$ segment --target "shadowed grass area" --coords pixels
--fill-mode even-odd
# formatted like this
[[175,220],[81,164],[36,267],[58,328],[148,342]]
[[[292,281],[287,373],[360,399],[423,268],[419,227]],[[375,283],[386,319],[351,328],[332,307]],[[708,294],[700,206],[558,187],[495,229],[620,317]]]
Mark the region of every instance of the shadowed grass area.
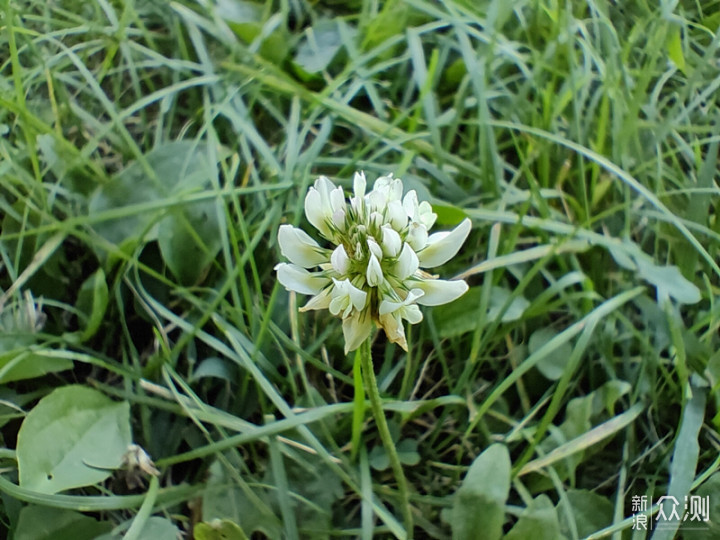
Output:
[[[52,538],[144,537],[247,538],[646,538],[637,523],[664,524],[651,538],[716,538],[720,512],[718,304],[718,171],[719,2],[391,1],[331,2],[219,0],[2,1],[0,15],[0,429],[2,453],[0,520],[13,537],[40,537],[41,513],[53,511]],[[315,178],[325,174],[349,192],[354,171],[363,169],[369,181],[391,172],[433,205],[439,231],[470,217],[474,227],[460,254],[436,273],[466,279],[471,289],[455,303],[423,310],[424,321],[407,329],[409,353],[378,335],[372,346],[376,375],[392,438],[409,484],[415,531],[404,530],[397,484],[374,422],[355,394],[353,355],[345,356],[341,322],[325,311],[298,313],[305,300],[279,285],[273,268],[281,259],[276,232],[283,222],[308,228],[302,201]],[[672,504],[659,498],[673,496],[700,530],[669,518]],[[156,481],[143,453],[126,452],[131,441],[151,456],[159,471]],[[47,407],[62,395],[70,396],[63,406]]]

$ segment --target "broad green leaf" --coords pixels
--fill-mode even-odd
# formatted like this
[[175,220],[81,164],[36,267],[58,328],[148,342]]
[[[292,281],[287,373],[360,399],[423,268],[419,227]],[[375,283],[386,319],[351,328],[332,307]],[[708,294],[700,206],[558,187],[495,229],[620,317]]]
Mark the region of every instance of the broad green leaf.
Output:
[[460,208],[454,206],[434,204],[432,207],[437,216],[437,226],[453,226],[457,225],[467,217],[466,213]]
[[[699,458],[699,448],[698,436],[704,420],[706,399],[706,389],[692,386],[692,398],[687,401],[683,410],[680,427],[675,442],[675,446],[670,466],[670,483],[668,487],[667,495],[673,497],[682,504],[689,493],[694,480]],[[651,540],[669,540],[673,539],[681,522],[672,518],[663,521],[663,527],[657,529],[653,535]],[[666,499],[663,504],[665,516],[671,516],[672,510],[672,500]]]
[[0,386],[0,427],[17,418],[23,418],[25,415],[25,409],[27,404],[34,400],[33,394],[21,394],[12,389],[7,386]]
[[509,322],[517,320],[521,318],[525,310],[530,304],[528,300],[521,296],[513,298],[508,307],[504,309],[506,304],[512,293],[508,289],[501,287],[493,287],[490,294],[490,299],[487,317],[490,320],[496,319],[500,315],[502,322]]
[[[558,380],[562,375],[566,365],[572,354],[572,345],[568,342],[563,342],[555,349],[543,357],[537,362],[536,366],[543,376],[550,380]],[[531,354],[534,353],[558,334],[551,328],[543,328],[534,332],[529,339],[528,349]]]
[[[150,175],[140,162],[132,162],[113,177],[112,181],[100,187],[91,197],[88,210],[90,216],[100,218],[110,212],[117,216],[94,223],[93,228],[107,240],[119,246],[128,245],[133,246],[143,239],[152,240],[156,239],[156,231],[152,226],[167,209],[159,203],[167,199],[168,203],[182,191],[199,190],[209,186],[210,175],[215,172],[208,163],[203,153],[198,150],[198,144],[190,141],[177,141],[160,145],[149,152],[143,157],[154,174]],[[158,201],[158,208],[147,210],[131,207]],[[122,208],[127,208],[127,212],[123,215]]]
[[[595,393],[609,416],[615,414],[615,405],[620,398],[628,394],[632,388],[631,384],[626,381],[615,379],[607,382],[600,387]],[[600,407],[598,404],[594,404],[593,413],[597,415],[600,411]]]
[[508,450],[503,444],[493,444],[475,459],[455,496],[451,515],[452,535],[454,540],[476,539],[479,531],[483,531],[483,539],[494,540],[501,538],[504,519],[504,508],[510,489],[511,464]]
[[[337,503],[342,500],[343,488],[340,480],[336,474],[325,465],[320,457],[286,446],[283,451],[283,461],[282,466],[289,491],[299,497],[297,504],[293,505],[297,526],[301,529],[321,531],[329,531],[332,527],[332,510]],[[265,483],[276,482],[281,465],[271,461],[265,477]],[[282,501],[275,491],[269,493],[269,502],[282,513]],[[319,534],[318,538],[329,538]]]
[[143,527],[138,539],[142,540],[177,540],[180,535],[180,532],[177,527],[168,519],[157,516],[152,516],[147,521]]
[[76,303],[76,308],[86,316],[84,327],[81,339],[84,341],[92,337],[100,327],[108,305],[109,297],[105,274],[100,267],[96,272],[86,279],[81,286],[78,295]]
[[163,219],[158,228],[158,241],[163,258],[169,268],[182,284],[191,285],[196,282],[204,270],[214,259],[221,247],[222,242],[219,223],[214,201],[204,201],[186,205],[172,209],[167,217]]
[[196,524],[193,532],[195,540],[247,540],[248,538],[242,529],[236,524],[229,520],[214,520],[209,523],[203,522]]
[[[569,504],[572,518],[575,524],[575,529],[580,538],[584,538],[595,532],[608,526],[612,523],[614,505],[605,497],[587,490],[569,489],[566,493],[566,499]],[[568,521],[568,512],[561,502],[557,504],[556,512],[560,520],[561,533],[570,538],[572,528]]]
[[33,353],[42,344],[37,333],[42,326],[45,317],[42,311],[42,307],[27,293],[24,298],[12,304],[0,308],[0,384],[37,377],[50,373],[67,370],[73,367],[72,360],[60,358],[52,358]]
[[650,260],[644,258],[636,259],[638,266],[638,270],[641,277],[652,284],[657,288],[658,298],[662,305],[664,298],[670,297],[674,298],[677,302],[684,304],[693,304],[700,301],[701,295],[698,287],[684,277],[679,270],[677,266],[657,266]]
[[92,540],[112,529],[112,522],[101,521],[74,511],[48,507],[31,505],[23,508],[20,513],[18,523],[13,538],[15,540]]
[[98,391],[83,386],[72,385],[59,388],[43,398],[27,415],[18,433],[17,452],[20,485],[29,490],[51,494],[73,488],[96,484],[108,478],[113,470],[121,466],[123,456],[132,441],[128,402],[115,402]]
[[[574,439],[582,436],[592,429],[594,424],[601,422],[605,419],[604,413],[612,414],[617,400],[628,393],[631,387],[627,381],[613,380],[607,382],[600,387],[587,395],[571,399],[566,407],[565,418],[559,426],[551,426],[549,433],[540,445],[545,455]],[[556,471],[562,479],[573,477],[576,467],[585,459],[585,450],[569,455],[554,465]],[[534,487],[539,490],[550,486],[544,477]]]
[[658,299],[662,305],[665,298],[671,297],[681,304],[696,304],[701,298],[700,291],[697,286],[684,277],[677,266],[658,266],[654,260],[640,249],[638,245],[628,240],[623,240],[622,244],[608,247],[610,253],[614,259],[621,267],[638,273],[639,277],[656,287]]
[[259,51],[261,56],[277,64],[281,63],[285,58],[289,50],[289,44],[284,26],[279,26],[268,29],[264,26],[269,22],[266,18],[272,11],[264,9],[263,4],[244,0],[217,0],[216,13],[225,21],[235,34],[247,44],[251,45],[258,36],[262,35]]
[[[452,303],[440,306],[434,309],[433,318],[437,326],[439,335],[445,338],[454,337],[475,330],[479,321],[476,315],[481,300],[482,292],[482,287],[471,287],[468,292]],[[515,297],[503,312],[503,308],[512,294],[508,289],[497,286],[492,289],[490,295],[487,319],[492,320],[502,315],[502,322],[510,322],[521,318],[525,310],[529,305],[528,300],[521,296]]]
[[[193,284],[220,249],[221,240],[215,203],[209,200],[176,203],[182,195],[200,192],[212,186],[211,178],[217,174],[214,164],[209,164],[199,145],[190,141],[177,141],[158,146],[145,156],[145,160],[152,171],[152,175],[138,162],[132,163],[114,177],[110,183],[102,186],[93,194],[89,204],[90,217],[102,217],[110,213],[120,216],[112,219],[105,219],[94,224],[94,229],[107,240],[127,250],[133,250],[140,242],[158,239],[163,259],[176,277],[184,284]],[[144,211],[141,206],[156,202],[156,206]]]
[[68,370],[74,366],[72,360],[60,358],[54,358],[33,354],[31,347],[36,344],[35,339],[31,336],[19,334],[7,334],[0,336],[0,384],[39,377],[50,373]]
[[341,48],[342,42],[337,22],[332,20],[321,20],[312,26],[305,29],[303,37],[298,45],[294,60],[295,64],[308,74],[312,74],[317,73],[326,69]]
[[[617,264],[623,268],[627,270],[636,270],[636,264],[628,253],[621,246],[609,245],[608,250],[611,255]],[[624,242],[623,245],[629,244],[628,242]]]
[[202,519],[206,522],[211,522],[215,520],[229,520],[238,524],[248,535],[260,531],[270,538],[280,538],[282,534],[282,525],[264,500],[262,491],[257,491],[246,484],[240,485],[233,482],[219,462],[215,462],[210,466],[207,487],[202,496]]
[[[137,538],[140,540],[176,540],[182,536],[178,528],[168,519],[157,516],[152,516],[147,519]],[[121,535],[108,533],[95,538],[95,540],[121,540],[126,537]]]
[[223,359],[216,357],[211,357],[202,360],[198,366],[193,372],[191,377],[191,381],[196,381],[202,378],[212,377],[231,382],[235,381],[236,366]]
[[[412,466],[418,464],[421,458],[417,450],[417,440],[413,439],[404,439],[397,444],[396,449],[400,462],[405,465]],[[379,445],[374,447],[369,454],[369,462],[373,469],[381,471],[386,470],[390,467],[390,460],[383,446]]]
[[470,313],[477,313],[482,294],[481,287],[471,287],[466,293],[452,303],[439,306],[433,309],[432,315],[438,330],[439,335],[444,338],[455,337],[474,330],[477,325],[476,317],[467,315]]
[[503,539],[506,540],[560,540],[564,538],[560,531],[560,526],[556,510],[552,502],[548,496],[543,494],[534,499],[530,505],[523,511],[518,521]]

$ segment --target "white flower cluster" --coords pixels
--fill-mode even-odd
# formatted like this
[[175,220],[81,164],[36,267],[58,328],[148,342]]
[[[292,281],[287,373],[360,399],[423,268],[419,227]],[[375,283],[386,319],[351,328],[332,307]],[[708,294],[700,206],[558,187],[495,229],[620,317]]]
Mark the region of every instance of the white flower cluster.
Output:
[[418,202],[416,191],[412,190],[403,195],[403,181],[390,175],[379,177],[368,194],[364,173],[354,173],[354,194],[347,204],[343,190],[324,176],[319,177],[305,198],[305,212],[308,220],[335,248],[327,250],[302,230],[289,225],[282,225],[277,235],[282,254],[292,262],[276,265],[278,280],[289,290],[313,296],[301,310],[329,309],[332,314],[342,319],[346,353],[355,349],[370,335],[373,321],[384,330],[389,340],[408,350],[402,320],[414,325],[423,319],[418,305],[434,306],[451,302],[466,292],[469,286],[463,281],[440,280],[420,269],[436,267],[448,261],[457,253],[471,230],[471,221],[466,219],[450,232],[428,233],[437,217],[428,201]]

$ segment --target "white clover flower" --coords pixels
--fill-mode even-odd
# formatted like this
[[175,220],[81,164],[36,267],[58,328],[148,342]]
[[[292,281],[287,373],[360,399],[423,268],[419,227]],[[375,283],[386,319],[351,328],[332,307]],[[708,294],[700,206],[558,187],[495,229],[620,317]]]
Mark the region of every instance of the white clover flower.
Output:
[[323,176],[318,178],[305,197],[305,212],[308,220],[334,248],[324,248],[302,230],[288,225],[282,225],[277,235],[282,254],[291,261],[275,266],[279,282],[288,290],[313,296],[300,311],[326,309],[342,319],[346,353],[355,349],[370,335],[373,323],[384,330],[389,340],[408,350],[402,320],[415,325],[423,319],[418,305],[436,306],[455,300],[469,289],[464,281],[439,280],[421,269],[443,265],[458,252],[471,230],[471,221],[466,219],[451,231],[428,234],[437,217],[428,201],[418,202],[416,191],[412,190],[403,195],[403,181],[390,175],[378,177],[370,193],[366,193],[366,179],[361,171],[354,178],[352,195],[347,203],[342,189]]

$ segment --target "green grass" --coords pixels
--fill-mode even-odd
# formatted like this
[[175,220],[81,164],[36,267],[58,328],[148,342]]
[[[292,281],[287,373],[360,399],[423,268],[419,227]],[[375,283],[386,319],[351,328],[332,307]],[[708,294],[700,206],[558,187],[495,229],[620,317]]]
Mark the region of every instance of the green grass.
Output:
[[[406,537],[397,485],[370,412],[356,417],[352,355],[344,356],[341,322],[325,312],[298,313],[304,301],[277,284],[273,268],[281,259],[275,233],[282,223],[307,226],[302,205],[308,186],[322,173],[350,190],[353,171],[364,170],[370,181],[391,171],[435,207],[440,231],[470,216],[474,229],[460,254],[437,272],[443,277],[462,276],[472,289],[454,304],[424,310],[425,320],[408,330],[408,354],[378,335],[372,349],[383,404],[409,485],[416,538],[591,538],[636,539],[650,536],[633,529],[633,496],[710,496],[710,518],[720,520],[720,420],[718,163],[720,72],[719,1],[644,2],[473,1],[301,2],[98,0],[2,0],[0,16],[0,437],[2,447],[0,522],[10,538],[64,537],[128,534],[132,538],[173,538],[176,532],[214,539],[200,523],[225,518],[257,538]],[[26,480],[56,441],[27,448],[31,428],[19,429],[53,390],[76,385],[98,392],[99,430],[110,409],[129,411],[120,420],[161,471],[157,481],[119,463],[126,439],[94,449],[91,434],[73,447],[71,457],[105,465],[103,478],[57,490]],[[716,538],[718,526],[694,532],[676,523],[651,538]],[[38,509],[58,508],[49,536],[41,536]],[[243,538],[239,528],[226,521],[226,538]],[[53,421],[75,430],[63,409]]]

